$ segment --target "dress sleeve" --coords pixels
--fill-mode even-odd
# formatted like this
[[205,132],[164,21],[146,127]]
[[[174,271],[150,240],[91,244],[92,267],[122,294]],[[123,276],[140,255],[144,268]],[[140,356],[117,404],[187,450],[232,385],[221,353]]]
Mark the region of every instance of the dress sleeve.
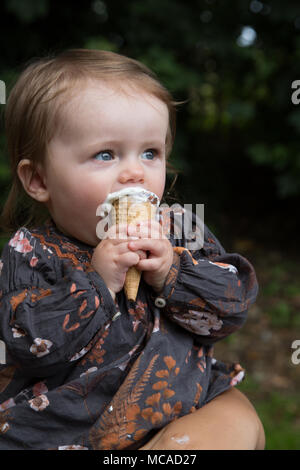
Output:
[[102,278],[92,269],[88,270],[79,262],[74,265],[69,258],[63,259],[56,255],[59,246],[50,247],[44,244],[27,229],[21,228],[6,245],[2,253],[2,270],[0,278],[0,338],[5,342],[8,355],[14,364],[31,377],[50,376],[70,364],[84,353],[86,347],[97,331],[107,323],[116,312],[116,306]]
[[242,327],[246,319],[248,307],[255,301],[258,291],[258,286],[255,272],[251,263],[239,254],[230,254],[226,252],[217,239],[205,225],[204,228],[203,246],[197,250],[186,249],[186,241],[180,241],[181,246],[173,246],[173,263],[159,297],[163,297],[164,312],[172,321],[196,335],[203,344],[211,344],[227,336]]

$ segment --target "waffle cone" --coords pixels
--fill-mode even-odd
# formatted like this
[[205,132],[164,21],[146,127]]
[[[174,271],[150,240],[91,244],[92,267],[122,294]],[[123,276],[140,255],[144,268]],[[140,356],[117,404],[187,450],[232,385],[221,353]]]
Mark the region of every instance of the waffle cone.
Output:
[[[126,224],[135,223],[155,218],[156,211],[156,207],[148,201],[138,203],[129,197],[125,197],[116,201],[113,205],[115,210],[115,221],[116,225],[121,224]],[[127,270],[124,286],[125,293],[128,300],[136,300],[138,290],[142,272],[133,266]]]

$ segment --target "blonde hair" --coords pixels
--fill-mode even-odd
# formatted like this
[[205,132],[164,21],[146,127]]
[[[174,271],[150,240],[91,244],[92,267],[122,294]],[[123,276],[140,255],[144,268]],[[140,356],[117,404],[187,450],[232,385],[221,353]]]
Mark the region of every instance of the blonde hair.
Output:
[[[166,144],[166,156],[169,157],[174,140],[176,124],[176,105],[167,89],[157,80],[156,75],[143,64],[131,58],[108,51],[81,49],[67,50],[56,56],[50,56],[36,60],[25,68],[12,90],[7,101],[5,113],[5,125],[8,151],[12,176],[12,185],[1,215],[1,226],[4,231],[11,232],[22,226],[31,228],[45,220],[49,215],[45,206],[27,195],[17,173],[17,169],[19,161],[26,158],[32,160],[33,174],[38,164],[43,164],[47,155],[48,145],[57,130],[59,111],[70,95],[70,90],[74,90],[74,87],[90,78],[120,84],[125,81],[157,97],[167,105],[169,113],[169,125]],[[173,173],[177,171],[167,159],[167,172]]]

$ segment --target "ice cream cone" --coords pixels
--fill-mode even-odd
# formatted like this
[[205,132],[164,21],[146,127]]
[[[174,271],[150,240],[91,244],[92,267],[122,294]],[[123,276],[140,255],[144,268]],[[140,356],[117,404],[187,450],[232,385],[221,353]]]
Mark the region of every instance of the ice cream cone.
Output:
[[[137,202],[135,198],[130,196],[116,200],[113,204],[115,211],[115,221],[116,225],[123,223],[132,224],[136,224],[139,222],[154,219],[156,214],[156,206],[149,201],[141,202]],[[141,272],[133,266],[127,270],[124,286],[125,293],[128,300],[132,300],[135,301],[136,299],[141,277]]]
[[[104,217],[108,214],[110,214],[110,222],[116,225],[123,224],[136,224],[139,222],[157,218],[157,209],[160,203],[159,197],[154,193],[140,187],[128,187],[119,191],[108,194],[105,201],[102,204],[99,211],[97,209],[97,215]],[[124,287],[125,293],[129,300],[136,300],[138,290],[141,276],[141,272],[133,266],[127,270]]]

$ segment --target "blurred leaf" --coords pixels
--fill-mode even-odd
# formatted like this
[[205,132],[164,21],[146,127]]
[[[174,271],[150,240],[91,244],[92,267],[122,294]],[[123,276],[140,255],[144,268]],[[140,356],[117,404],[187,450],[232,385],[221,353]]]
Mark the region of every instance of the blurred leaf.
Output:
[[146,64],[149,68],[155,72],[160,79],[173,93],[187,88],[197,82],[197,74],[182,65],[174,56],[171,50],[166,50],[157,45],[152,45],[137,59]]

